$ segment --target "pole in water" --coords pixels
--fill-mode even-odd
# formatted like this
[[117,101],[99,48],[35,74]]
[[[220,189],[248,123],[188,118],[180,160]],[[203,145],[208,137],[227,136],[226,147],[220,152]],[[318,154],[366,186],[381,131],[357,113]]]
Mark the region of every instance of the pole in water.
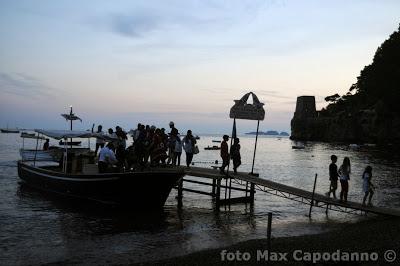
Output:
[[268,220],[267,237],[267,249],[270,253],[271,249],[271,231],[272,227],[271,229],[272,223],[272,214],[270,211],[268,214]]
[[258,138],[259,128],[259,124],[260,120],[257,120],[257,126],[256,137],[254,151],[253,155],[252,168],[251,172],[252,176],[254,173],[253,170],[254,172],[254,166],[255,160],[256,150]]
[[313,187],[312,197],[310,205],[309,216],[311,219],[311,213],[314,202],[315,191],[317,178],[317,176],[319,175],[315,174],[314,186]]
[[[72,132],[73,127],[72,129],[72,113],[73,115],[72,104],[70,107],[70,129]],[[72,138],[70,138],[71,146],[71,150],[72,148]]]

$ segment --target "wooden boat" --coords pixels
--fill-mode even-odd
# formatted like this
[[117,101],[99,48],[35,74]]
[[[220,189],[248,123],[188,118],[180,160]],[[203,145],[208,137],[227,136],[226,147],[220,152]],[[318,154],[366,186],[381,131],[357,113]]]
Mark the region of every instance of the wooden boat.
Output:
[[[185,174],[181,168],[155,168],[143,171],[116,172],[110,173],[99,173],[97,167],[94,161],[95,154],[87,148],[70,148],[66,145],[66,149],[59,148],[55,150],[43,151],[29,151],[30,158],[23,156],[22,160],[18,161],[18,176],[29,186],[48,193],[53,193],[71,198],[92,201],[119,206],[124,208],[153,210],[162,208],[172,189]],[[98,137],[110,141],[110,136],[84,131],[53,131],[35,130],[39,133],[51,138],[60,139]],[[53,164],[38,165],[39,160],[48,162],[52,160]],[[25,151],[21,151],[21,155],[23,155]],[[58,165],[53,163],[58,161]]]
[[218,150],[222,149],[218,146],[214,145],[212,146],[208,146],[203,149],[207,150]]

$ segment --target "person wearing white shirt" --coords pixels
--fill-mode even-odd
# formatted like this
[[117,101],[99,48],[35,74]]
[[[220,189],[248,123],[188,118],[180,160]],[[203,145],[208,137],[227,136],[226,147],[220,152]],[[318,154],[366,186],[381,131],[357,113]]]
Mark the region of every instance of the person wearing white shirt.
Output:
[[112,144],[111,142],[107,144],[107,146],[101,149],[99,154],[99,158],[98,165],[99,173],[104,173],[108,172],[109,165],[110,166],[111,166],[117,163],[117,160],[113,150],[114,148],[113,142]]

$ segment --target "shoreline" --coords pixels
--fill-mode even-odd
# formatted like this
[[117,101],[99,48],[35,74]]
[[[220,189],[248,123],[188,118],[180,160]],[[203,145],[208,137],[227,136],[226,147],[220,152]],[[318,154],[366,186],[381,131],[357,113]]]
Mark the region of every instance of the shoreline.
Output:
[[[359,263],[372,265],[386,263],[384,255],[387,250],[393,250],[398,254],[396,259],[393,263],[400,263],[400,218],[379,218],[346,225],[343,227],[327,232],[318,234],[288,237],[271,238],[271,251],[269,259],[266,255],[267,243],[267,238],[249,240],[225,247],[200,251],[186,255],[167,259],[130,264],[133,265],[219,265],[217,264],[258,265],[267,263],[278,264],[297,265],[312,264],[313,258],[308,257],[308,253],[331,253],[331,261],[317,260],[317,264],[330,264],[335,263],[334,258],[334,252],[342,256],[342,261],[346,261],[346,253],[368,253],[369,256]],[[279,253],[287,253],[286,257],[287,261],[277,261],[280,257]],[[116,257],[116,261],[112,260],[113,264],[121,264]]]

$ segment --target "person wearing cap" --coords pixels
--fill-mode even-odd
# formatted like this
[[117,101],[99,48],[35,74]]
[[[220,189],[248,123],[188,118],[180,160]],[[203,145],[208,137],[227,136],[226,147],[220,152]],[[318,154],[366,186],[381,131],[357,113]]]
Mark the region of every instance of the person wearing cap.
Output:
[[220,155],[222,159],[222,164],[220,168],[220,170],[221,174],[225,174],[225,170],[224,172],[225,167],[229,164],[229,153],[227,141],[229,140],[229,136],[228,135],[224,135],[223,137],[223,141],[221,142],[221,146]]
[[167,164],[173,163],[175,156],[174,150],[175,146],[176,138],[178,134],[178,130],[175,128],[174,123],[173,121],[170,121],[169,126],[171,129],[170,134],[169,132],[168,147],[168,157]]

